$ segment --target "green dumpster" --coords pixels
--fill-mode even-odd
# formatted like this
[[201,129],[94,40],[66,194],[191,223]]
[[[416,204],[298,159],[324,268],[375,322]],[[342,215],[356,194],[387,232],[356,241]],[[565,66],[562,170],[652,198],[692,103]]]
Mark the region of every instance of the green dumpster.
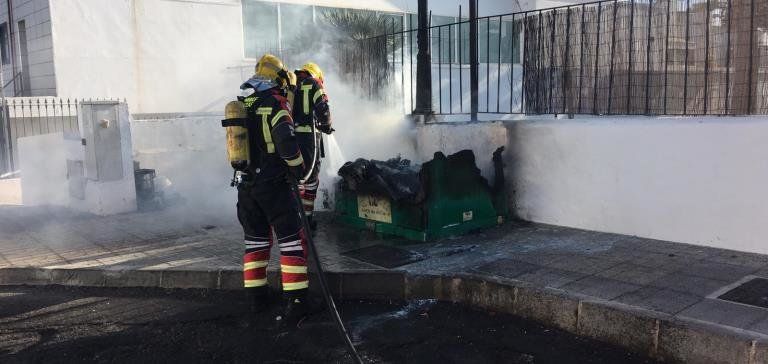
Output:
[[[464,234],[468,232],[501,224],[507,216],[505,188],[491,188],[475,166],[474,155],[471,151],[462,151],[448,157],[438,152],[433,160],[423,164],[419,174],[424,196],[416,204],[412,201],[393,201],[390,197],[380,194],[353,191],[342,184],[336,196],[336,208],[340,222],[353,227],[372,230],[385,236],[395,236],[417,241],[425,241]],[[503,176],[500,183],[497,177],[496,184],[503,183]],[[504,173],[498,169],[495,173]]]

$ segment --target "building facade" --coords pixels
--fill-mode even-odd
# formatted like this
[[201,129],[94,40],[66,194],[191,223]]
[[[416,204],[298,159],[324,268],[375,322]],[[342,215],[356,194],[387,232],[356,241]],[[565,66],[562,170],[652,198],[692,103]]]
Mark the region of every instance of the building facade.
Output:
[[0,4],[0,52],[2,64],[2,80],[5,96],[51,96],[56,94],[56,83],[53,54],[52,31],[49,0],[2,0]]
[[[235,0],[0,0],[0,46],[2,53],[4,92],[5,96],[107,97],[126,98],[134,113],[195,112],[219,111],[227,96],[235,92],[240,81],[249,76],[256,59],[265,51],[283,53],[299,37],[307,37],[306,25],[323,23],[326,13],[342,11],[357,14],[380,14],[398,27],[409,27],[416,17],[417,0],[378,0],[361,2],[348,0],[289,1]],[[479,16],[506,13],[578,2],[530,0],[480,0]],[[430,1],[433,24],[446,24],[468,15],[468,1]]]

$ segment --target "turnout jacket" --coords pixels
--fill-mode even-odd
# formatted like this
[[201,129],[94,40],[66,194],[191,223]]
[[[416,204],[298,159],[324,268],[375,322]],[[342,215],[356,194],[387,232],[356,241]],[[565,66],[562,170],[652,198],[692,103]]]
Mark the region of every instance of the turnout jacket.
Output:
[[245,105],[248,117],[247,124],[250,152],[249,179],[257,182],[281,178],[287,173],[289,168],[303,168],[304,162],[295,137],[294,125],[288,101],[279,88],[273,88],[255,93],[241,99]]
[[310,132],[312,124],[316,119],[318,129],[329,134],[331,127],[331,120],[329,108],[329,101],[324,89],[323,83],[304,71],[296,71],[297,85],[295,92],[293,116],[296,127],[296,131],[301,133]]

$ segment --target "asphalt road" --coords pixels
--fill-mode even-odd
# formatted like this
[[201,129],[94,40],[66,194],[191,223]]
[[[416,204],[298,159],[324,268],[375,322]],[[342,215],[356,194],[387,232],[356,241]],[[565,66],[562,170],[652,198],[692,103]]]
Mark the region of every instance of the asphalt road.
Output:
[[[326,314],[317,314],[306,321],[297,329],[287,330],[276,326],[272,312],[245,321],[247,307],[239,292],[189,290],[73,288],[69,287],[0,287],[0,363],[78,363],[82,362],[181,363],[350,363],[342,342]],[[508,315],[483,312],[452,304],[423,301],[400,303],[379,303],[352,301],[339,304],[349,331],[366,361],[380,363],[653,363],[648,358],[597,342],[581,338]]]

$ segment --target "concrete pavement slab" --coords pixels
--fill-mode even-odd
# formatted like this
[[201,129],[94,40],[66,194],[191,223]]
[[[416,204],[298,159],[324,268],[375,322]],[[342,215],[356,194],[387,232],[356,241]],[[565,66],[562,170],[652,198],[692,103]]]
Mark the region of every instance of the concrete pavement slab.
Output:
[[685,309],[677,314],[678,317],[685,317],[705,321],[712,322],[737,328],[748,328],[764,320],[768,319],[768,309],[740,304],[722,300],[709,298],[701,301]]
[[[438,298],[516,314],[588,336],[655,353],[660,357],[698,361],[743,360],[741,344],[747,345],[747,359],[759,356],[761,346],[746,339],[762,340],[768,332],[768,310],[708,300],[704,297],[750,274],[768,273],[768,256],[517,221],[473,235],[419,244],[388,240],[366,231],[349,230],[333,223],[333,216],[319,215],[321,227],[314,237],[334,292],[343,297],[394,298]],[[239,290],[242,284],[242,232],[233,217],[184,215],[190,210],[169,210],[100,217],[57,209],[0,208],[0,284],[59,284],[116,286],[201,287]],[[426,259],[389,270],[349,257],[342,253],[379,244],[395,245],[423,255]],[[268,275],[272,285],[280,286],[276,263],[280,253],[273,249]]]
[[569,292],[573,292],[589,296],[610,300],[625,293],[635,291],[642,287],[639,285],[633,284],[612,279],[595,276],[588,276],[562,286],[559,288]]
[[522,281],[527,282],[543,287],[558,288],[588,276],[587,274],[551,268],[541,268],[520,275],[514,278]]
[[674,272],[676,273],[671,273],[649,283],[649,286],[662,288],[666,288],[677,291],[697,295],[704,297],[730,283],[730,281],[724,280],[718,280],[691,275]]
[[699,302],[704,299],[703,297],[687,293],[674,291],[675,290],[646,286],[634,291],[625,293],[613,299],[615,301],[639,307],[642,307],[653,311],[670,314],[675,314]]

